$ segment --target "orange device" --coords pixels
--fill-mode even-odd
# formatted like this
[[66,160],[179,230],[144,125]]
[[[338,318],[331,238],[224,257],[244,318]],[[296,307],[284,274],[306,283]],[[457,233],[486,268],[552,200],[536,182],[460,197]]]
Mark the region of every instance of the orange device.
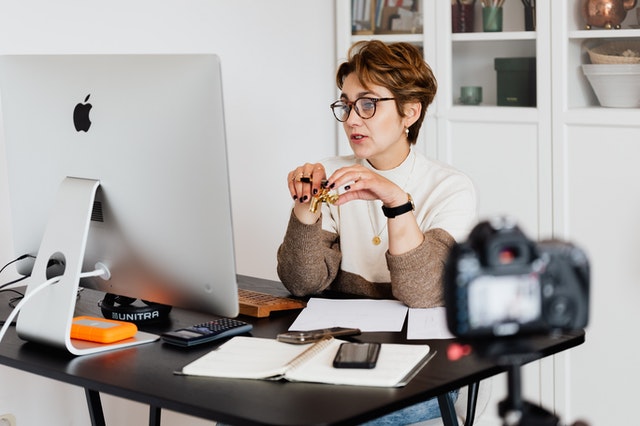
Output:
[[136,325],[132,323],[88,316],[80,316],[73,319],[71,330],[71,338],[75,339],[91,341],[101,343],[111,343],[132,337],[136,334],[138,330]]

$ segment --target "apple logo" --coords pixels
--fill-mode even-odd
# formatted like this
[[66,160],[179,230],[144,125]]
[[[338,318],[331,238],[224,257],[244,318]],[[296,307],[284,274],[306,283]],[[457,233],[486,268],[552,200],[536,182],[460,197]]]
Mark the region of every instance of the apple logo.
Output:
[[79,103],[75,106],[73,114],[73,119],[75,128],[78,132],[82,131],[87,132],[91,125],[91,121],[89,115],[92,105],[88,102],[90,95],[89,93],[84,100],[84,103]]

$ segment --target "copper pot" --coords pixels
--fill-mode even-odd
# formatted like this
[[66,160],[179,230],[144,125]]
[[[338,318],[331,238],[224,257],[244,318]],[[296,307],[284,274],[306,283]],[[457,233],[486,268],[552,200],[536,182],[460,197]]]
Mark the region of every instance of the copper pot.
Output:
[[594,26],[609,29],[614,28],[619,30],[621,22],[625,19],[627,12],[636,6],[637,0],[583,0],[582,12],[586,22],[586,28],[590,29]]

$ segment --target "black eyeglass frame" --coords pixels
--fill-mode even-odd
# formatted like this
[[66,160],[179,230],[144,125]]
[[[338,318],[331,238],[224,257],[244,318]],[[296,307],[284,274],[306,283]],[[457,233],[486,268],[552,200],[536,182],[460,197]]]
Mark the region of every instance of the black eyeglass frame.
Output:
[[[364,96],[358,98],[352,102],[342,100],[338,100],[334,102],[330,105],[334,116],[339,122],[343,122],[347,121],[349,117],[352,110],[354,110],[359,117],[363,119],[368,119],[372,118],[375,114],[377,110],[377,103],[383,101],[393,100],[397,99],[392,97],[382,98],[377,98]],[[356,106],[356,103],[363,99],[373,102],[374,107],[371,115],[367,117],[363,117],[360,112]],[[348,108],[345,118],[341,120],[336,113],[336,108],[338,103],[345,104]]]

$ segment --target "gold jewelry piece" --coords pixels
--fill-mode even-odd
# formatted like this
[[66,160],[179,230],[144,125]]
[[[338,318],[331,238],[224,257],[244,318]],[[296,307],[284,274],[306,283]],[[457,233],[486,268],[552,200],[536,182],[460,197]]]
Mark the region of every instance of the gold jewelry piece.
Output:
[[382,240],[381,235],[383,233],[387,226],[387,222],[385,221],[384,225],[381,229],[380,232],[376,232],[374,225],[374,221],[372,216],[371,213],[371,202],[368,202],[367,205],[369,218],[372,229],[374,233],[374,235],[371,241],[373,245],[377,246],[381,244]]
[[[373,245],[377,246],[381,244],[382,240],[381,236],[387,227],[388,222],[385,217],[385,220],[384,224],[379,232],[377,232],[374,223],[374,216],[371,212],[371,207],[373,203],[370,200],[367,204],[369,219],[374,235],[371,241]],[[413,173],[415,167],[416,159],[415,155],[411,150],[409,154],[414,156],[412,163],[411,168],[407,177],[405,184],[402,186],[403,190],[407,187]]]
[[337,200],[339,196],[336,192],[333,192],[326,188],[322,188],[317,195],[313,196],[310,205],[309,211],[312,213],[316,213],[318,208],[318,203],[325,202],[329,204],[334,204]]

